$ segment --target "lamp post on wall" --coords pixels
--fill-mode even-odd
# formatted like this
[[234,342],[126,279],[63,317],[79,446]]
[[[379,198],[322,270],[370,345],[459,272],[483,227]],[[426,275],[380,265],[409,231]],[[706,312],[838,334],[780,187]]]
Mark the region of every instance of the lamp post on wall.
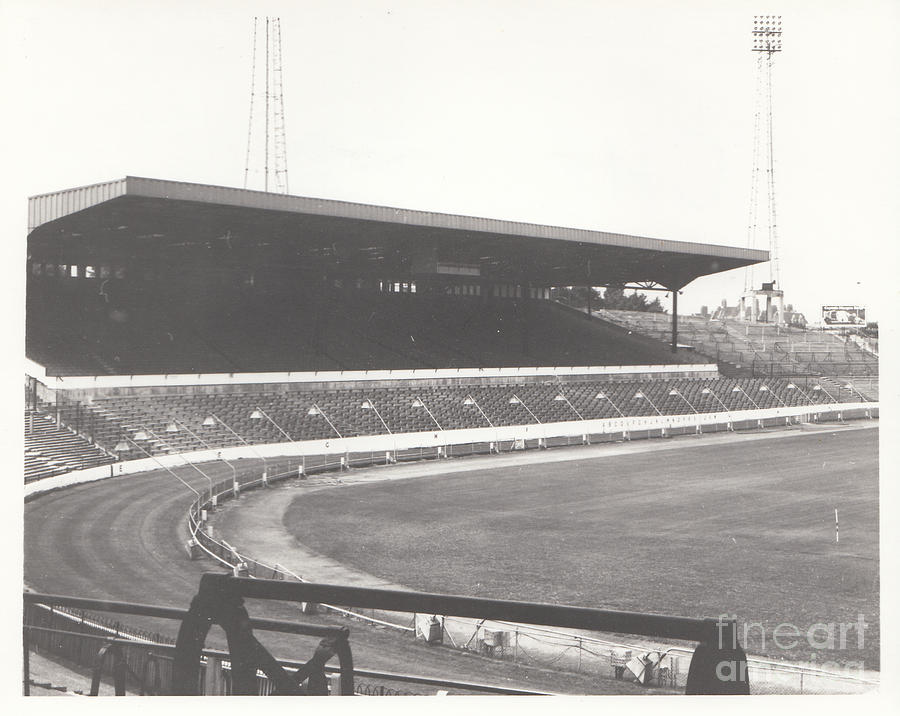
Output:
[[122,453],[130,452],[131,448],[128,444],[124,439],[120,439],[116,444],[113,449],[115,453],[117,458],[117,462],[122,462],[124,458],[123,457]]
[[443,430],[440,424],[435,417],[432,412],[425,403],[418,395],[412,402],[410,407],[418,408],[420,407],[425,409],[428,414],[439,430]]
[[[871,402],[868,398],[855,388],[852,383],[848,382],[843,387],[851,392],[851,396],[854,392],[861,398],[863,403]],[[865,410],[865,418],[871,418],[871,410],[867,407]]]
[[713,390],[709,387],[704,387],[701,391],[701,395],[712,395],[716,401],[720,404],[725,411],[728,417],[727,429],[734,431],[733,430],[733,417],[730,410]]
[[[623,420],[627,419],[625,415],[613,401],[608,396],[604,391],[599,391],[594,398],[596,400],[604,400],[608,402]],[[629,432],[627,427],[623,422],[622,434],[624,439],[629,439]]]
[[797,390],[802,395],[809,405],[813,405],[814,403],[806,393],[796,385],[793,383],[788,383],[786,387],[787,390]]
[[779,402],[782,407],[787,407],[785,402],[780,398],[776,392],[771,389],[766,385],[761,385],[758,389],[759,392],[765,392],[769,393]]
[[135,435],[135,439],[133,440],[124,435],[116,445],[114,449],[117,453],[130,451],[131,444],[147,457],[151,459],[155,462],[190,490],[199,498],[200,493],[152,454],[138,444],[136,440],[147,440],[147,434],[139,430]]
[[307,415],[312,416],[321,416],[335,433],[339,439],[343,437],[334,425],[327,415],[318,405],[314,403],[307,412]]
[[495,432],[496,451],[499,453],[500,447],[499,433],[497,428],[487,415],[473,396],[469,392],[463,401],[463,406],[469,406],[474,405],[479,412],[488,424]]
[[[850,391],[852,396],[853,392],[854,393],[861,398],[863,403],[871,402],[868,398],[857,389],[855,387],[851,382],[847,382],[844,386],[844,388]],[[871,418],[871,410],[867,407],[865,410],[865,418]]]
[[[155,440],[165,446],[184,461],[188,465],[208,481],[209,494],[212,502],[213,509],[217,506],[217,499],[213,492],[213,482],[209,475],[207,474],[181,452],[174,449],[171,444],[161,438],[148,428],[141,426],[141,432],[149,433]],[[171,433],[168,424],[165,432]]]
[[[196,434],[186,425],[180,421],[173,418],[171,423],[166,428],[166,433],[174,433],[179,431],[179,429],[183,429],[192,437],[196,440],[204,447],[209,450],[216,450]],[[237,471],[235,466],[228,460],[220,456],[220,451],[217,451],[218,459],[228,465],[232,472],[233,476],[233,482],[237,482]]]
[[712,395],[715,400],[719,403],[726,412],[730,414],[730,410],[719,397],[712,389],[708,387],[704,387],[701,391],[701,395]]
[[[763,384],[758,389],[759,392],[764,393],[770,393],[779,403],[783,407],[787,407],[786,404],[774,390],[770,389],[767,385]],[[791,416],[787,415],[785,418],[785,424],[790,426],[791,422]]]
[[[677,387],[673,387],[668,394],[670,396],[676,396],[680,398],[683,402],[687,404],[689,408],[693,411],[696,416],[700,414],[692,404],[680,391]],[[702,430],[699,418],[696,425],[696,433],[701,435]]]
[[520,405],[525,409],[538,425],[542,426],[543,438],[539,438],[539,447],[541,442],[545,448],[546,446],[546,429],[540,420],[518,395],[514,393],[508,401],[509,404],[516,404]]
[[[664,417],[663,413],[662,413],[651,399],[645,394],[639,390],[634,395],[632,399],[635,400],[646,400],[652,407],[659,417]],[[664,425],[661,429],[661,433],[662,437],[666,437],[666,428]],[[649,435],[649,429],[648,431],[648,437]]]
[[741,393],[753,404],[756,409],[759,409],[759,405],[750,397],[742,387],[735,385],[731,390],[732,393]]
[[625,418],[625,415],[618,407],[608,396],[604,391],[599,391],[595,397],[595,399],[606,400],[616,411],[620,417]]
[[570,401],[564,393],[560,389],[560,392],[554,397],[553,401],[564,401],[578,417],[580,420],[584,420],[583,416],[575,407]]
[[522,405],[532,418],[533,418],[537,424],[542,424],[538,418],[524,402],[514,393],[507,403]]
[[[731,390],[732,393],[740,393],[744,395],[754,406],[757,410],[760,409],[758,404],[751,398],[741,386],[735,385]],[[763,418],[759,417],[757,419],[757,425],[761,430],[764,426],[764,422]]]
[[[264,465],[263,476],[264,483],[267,479],[268,475],[268,464],[266,458],[262,455],[249,443],[240,435],[216,415],[211,413],[203,420],[203,427],[210,427],[219,424],[223,426],[245,446],[249,448],[255,455],[261,459]],[[239,490],[238,484],[235,477],[234,488],[236,497]]]
[[635,400],[646,400],[660,417],[664,417],[663,413],[660,411],[650,398],[641,391],[637,391],[632,398]]
[[868,398],[857,389],[855,387],[851,382],[847,382],[843,387],[848,390],[853,394],[854,393],[862,399],[862,402],[872,402]]
[[[411,403],[411,407],[416,408],[423,408],[427,413],[443,436],[443,428],[432,412],[418,394]],[[446,454],[446,441],[444,441],[444,445],[439,448],[439,457],[442,450]]]
[[493,423],[489,418],[475,399],[470,394],[467,395],[463,402],[463,405],[475,405],[475,406],[491,428],[495,427]]
[[394,449],[394,460],[396,463],[397,447],[396,438],[372,400],[365,398],[359,407],[364,410],[372,410],[376,415],[384,427],[388,434],[392,436]]
[[258,420],[264,418],[270,422],[289,442],[294,442],[294,439],[277,423],[263,410],[258,405],[249,416],[251,420]]
[[[839,404],[839,401],[834,398],[822,385],[817,383],[813,386],[812,390],[815,392],[821,392],[825,394],[832,403]],[[838,411],[838,420],[842,420],[842,415],[841,411]]]
[[813,386],[812,390],[815,392],[823,392],[832,402],[837,403],[838,401],[826,390],[818,383]]
[[678,396],[682,401],[686,403],[691,410],[695,413],[699,413],[696,409],[677,388],[673,388],[669,391],[668,395],[673,396]]
[[359,407],[364,410],[373,410],[373,411],[379,419],[388,434],[393,434],[375,405],[372,400],[365,398]]

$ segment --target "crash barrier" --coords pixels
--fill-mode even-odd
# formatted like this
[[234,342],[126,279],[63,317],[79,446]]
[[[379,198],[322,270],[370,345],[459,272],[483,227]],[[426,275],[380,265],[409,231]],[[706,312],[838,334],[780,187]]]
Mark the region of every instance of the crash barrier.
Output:
[[[174,695],[173,667],[176,649],[175,640],[156,632],[140,631],[99,615],[97,611],[110,611],[135,617],[163,615],[163,619],[177,619],[179,614],[185,616],[189,612],[142,605],[58,596],[26,592],[23,632],[23,693],[28,696],[32,682],[30,675],[30,653],[35,652],[86,668],[90,674],[88,695],[97,696],[103,677],[111,677],[116,695]],[[353,691],[342,690],[349,686],[341,674],[347,665],[334,666],[326,664],[322,670],[326,674],[328,695],[393,695],[446,693],[463,694],[545,695],[545,692],[353,667]],[[203,648],[199,660],[199,695],[226,695],[234,693],[230,654],[225,651]],[[276,693],[273,683],[263,671],[256,671],[253,695],[271,695]],[[283,631],[272,627],[283,623],[289,633],[299,633],[294,623],[268,620],[250,620],[250,626],[271,631]],[[310,663],[279,658],[278,664],[289,673],[295,675]],[[417,688],[415,692],[396,688],[399,684]]]
[[246,458],[261,460],[283,457],[312,458],[318,456],[349,459],[353,456],[381,456],[388,462],[431,456],[447,457],[485,452],[502,452],[529,448],[670,436],[717,431],[773,427],[801,423],[878,417],[879,402],[859,402],[855,403],[829,403],[746,410],[613,418],[409,433],[399,433],[238,446],[165,455],[119,462],[31,482],[25,485],[25,500],[50,491],[112,477],[138,474],[162,467],[175,468],[190,462],[230,461]]

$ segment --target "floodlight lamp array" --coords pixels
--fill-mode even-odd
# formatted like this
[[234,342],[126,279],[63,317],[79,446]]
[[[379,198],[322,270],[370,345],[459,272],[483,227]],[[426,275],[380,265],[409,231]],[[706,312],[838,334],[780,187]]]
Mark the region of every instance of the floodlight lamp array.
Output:
[[755,16],[752,34],[753,38],[753,51],[770,52],[780,52],[782,49],[782,23],[781,16],[769,15]]

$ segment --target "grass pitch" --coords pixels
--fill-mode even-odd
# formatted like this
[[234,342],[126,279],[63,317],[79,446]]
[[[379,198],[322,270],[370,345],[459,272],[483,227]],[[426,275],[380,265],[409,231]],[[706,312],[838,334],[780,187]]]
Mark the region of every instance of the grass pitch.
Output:
[[[879,669],[878,532],[878,429],[790,434],[761,441],[727,444],[700,444],[688,448],[525,466],[515,469],[488,469],[395,482],[361,484],[309,494],[296,500],[285,515],[286,526],[304,545],[356,568],[419,590],[693,616],[735,615],[748,629],[744,643],[748,652],[782,659],[864,664],[866,668]],[[773,642],[773,631],[778,624],[791,624],[799,634],[791,648],[781,648]],[[860,614],[868,626],[860,640],[858,626],[846,627],[842,646],[839,624],[859,624]],[[835,507],[839,510],[840,542],[835,542]],[[788,627],[780,628],[782,637],[795,633]],[[827,644],[829,629],[836,639]]]

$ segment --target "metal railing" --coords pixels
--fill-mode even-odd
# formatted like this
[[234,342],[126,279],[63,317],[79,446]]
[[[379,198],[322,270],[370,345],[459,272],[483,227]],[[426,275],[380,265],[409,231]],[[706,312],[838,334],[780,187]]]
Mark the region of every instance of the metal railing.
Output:
[[[111,677],[115,695],[168,695],[176,693],[174,667],[177,648],[176,641],[161,634],[137,630],[93,613],[106,610],[121,614],[172,619],[184,618],[189,612],[161,607],[32,593],[26,593],[23,633],[23,691],[28,696],[33,682],[30,676],[30,655],[35,652],[78,666],[89,673],[87,695],[98,696],[105,677]],[[330,695],[405,695],[417,693],[498,694],[503,695],[547,695],[551,692],[377,670],[352,668],[353,681],[345,678],[349,660],[337,666],[325,664],[321,670],[327,678]],[[198,658],[198,695],[227,695],[235,693],[231,657],[227,651],[203,648]],[[327,631],[338,634],[344,629],[314,626],[260,619],[250,619],[250,627],[299,634],[302,628],[312,626],[316,636]],[[251,690],[254,695],[277,694],[274,683],[265,672],[257,670]],[[279,658],[276,663],[289,674],[296,674],[310,663]],[[385,683],[419,688],[415,692],[396,688]]]
[[[64,658],[92,669],[90,694],[96,696],[108,663],[112,673],[116,695],[125,695],[127,689],[145,695],[190,693],[257,694],[272,693],[275,685],[281,686],[280,693],[326,693],[325,672],[336,674],[331,692],[351,696],[354,692],[354,672],[347,628],[248,617],[235,628],[245,638],[236,642],[229,638],[230,653],[201,647],[179,651],[179,643],[158,635],[137,635],[133,629],[116,624],[114,631],[108,626],[109,622],[85,610],[180,621],[184,625],[192,616],[191,610],[27,592],[23,596],[25,604],[23,686],[27,696],[29,687],[29,654],[32,649]],[[255,649],[257,657],[265,651],[252,636],[251,629],[323,638],[312,659],[304,663],[268,658],[259,670],[247,666],[247,649]],[[330,656],[338,656],[338,668],[324,666]],[[191,665],[184,661],[195,656]]]
[[[694,641],[699,643],[693,652],[685,692],[692,694],[749,694],[746,655],[738,643],[736,624],[733,620],[693,618],[461,596],[260,579],[207,573],[201,580],[200,591],[193,604],[227,603],[247,598],[312,603],[328,603],[369,609],[494,620],[504,619],[519,623],[593,631],[634,634],[649,637]],[[197,608],[195,618],[204,618],[203,608]]]

